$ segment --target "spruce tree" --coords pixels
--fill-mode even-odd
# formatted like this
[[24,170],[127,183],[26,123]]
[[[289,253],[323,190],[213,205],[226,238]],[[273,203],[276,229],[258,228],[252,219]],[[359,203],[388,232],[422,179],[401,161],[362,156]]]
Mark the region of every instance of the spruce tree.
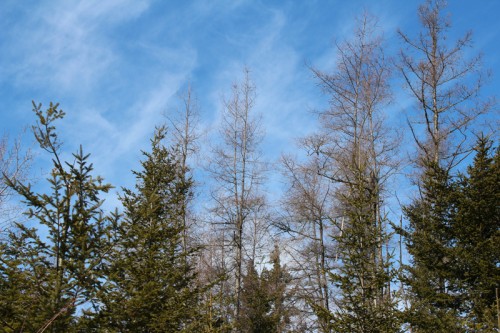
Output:
[[408,220],[408,226],[404,233],[407,249],[412,258],[409,265],[404,266],[406,272],[402,277],[402,281],[408,288],[408,296],[411,304],[405,313],[405,318],[415,332],[454,332],[459,331],[459,324],[457,319],[459,314],[459,299],[455,296],[457,289],[457,280],[450,269],[452,260],[456,256],[453,247],[452,224],[454,208],[453,201],[453,187],[448,172],[432,161],[428,161],[424,173],[421,178],[420,197],[403,208],[405,214]]
[[[37,284],[47,284],[48,280],[46,267],[39,263],[44,263],[39,256],[36,249],[30,246],[26,238],[22,235],[18,235],[17,230],[12,230],[0,244],[0,322],[1,332],[18,332],[24,329],[32,331],[35,331],[44,326],[50,317],[44,306],[49,303],[48,295],[43,289],[37,288]],[[32,230],[34,234],[36,230]]]
[[388,241],[390,235],[382,228],[382,224],[374,223],[377,219],[376,209],[379,198],[368,190],[370,185],[361,181],[359,184],[354,184],[344,191],[339,197],[343,210],[344,222],[342,232],[334,237],[337,244],[338,255],[341,260],[338,268],[329,272],[330,280],[339,290],[332,311],[325,311],[321,308],[315,307],[316,312],[321,319],[329,323],[330,332],[358,332],[362,333],[375,332],[399,332],[399,325],[397,305],[390,292],[390,285],[396,275],[391,263],[389,253],[388,258],[379,256],[379,248]]
[[497,149],[495,154],[492,153],[492,142],[484,137],[480,137],[475,148],[475,156],[473,162],[467,169],[467,173],[461,176],[456,183],[455,200],[456,211],[452,226],[452,231],[456,252],[452,267],[453,273],[459,280],[459,293],[462,315],[465,319],[464,326],[469,330],[491,331],[496,325],[495,288],[500,288],[500,186],[500,149]]
[[480,94],[482,83],[481,57],[470,56],[468,48],[472,45],[472,36],[470,32],[458,39],[453,40],[448,37],[450,26],[449,15],[445,15],[446,0],[428,0],[417,9],[421,27],[419,34],[413,38],[400,31],[404,48],[401,52],[401,60],[398,66],[410,94],[415,98],[417,112],[409,118],[410,129],[417,148],[415,163],[418,173],[415,180],[420,194],[403,210],[409,222],[406,229],[399,232],[405,237],[408,250],[412,258],[404,271],[403,281],[406,285],[409,304],[405,312],[407,322],[414,332],[455,332],[464,330],[463,319],[467,306],[461,297],[463,286],[460,276],[463,262],[458,253],[457,240],[455,235],[458,204],[455,196],[461,191],[456,185],[457,170],[473,146],[469,132],[476,119],[491,109],[491,100],[481,101]]
[[185,251],[182,245],[186,200],[191,194],[192,181],[183,174],[175,147],[169,148],[162,144],[166,134],[165,128],[158,128],[151,142],[151,152],[142,152],[146,159],[141,162],[142,170],[133,172],[136,177],[135,191],[126,188],[121,198],[124,208],[124,216],[118,228],[114,248],[109,265],[108,292],[103,295],[104,308],[101,314],[102,328],[118,332],[195,332],[198,312],[199,290],[195,284],[196,275],[190,258],[197,249]]
[[287,303],[288,300],[287,287],[291,277],[285,267],[281,266],[279,249],[276,245],[270,256],[272,266],[271,270],[265,267],[259,275],[252,260],[247,266],[247,273],[243,277],[242,304],[242,315],[238,323],[239,328],[242,332],[255,333],[272,333],[289,332],[288,327],[290,323],[290,316],[292,312]]
[[499,153],[491,156],[491,142],[484,138],[480,138],[475,148],[476,154],[465,175],[461,175],[454,181],[445,170],[429,161],[422,177],[421,194],[420,198],[404,208],[409,224],[408,229],[404,231],[408,250],[413,259],[406,269],[407,274],[402,277],[408,288],[411,306],[406,312],[406,320],[415,332],[438,332],[491,331],[495,325],[495,290],[500,280],[500,251],[498,245],[500,239],[499,204],[500,193],[498,187],[500,177],[498,165]]
[[93,309],[95,296],[101,286],[103,255],[107,252],[109,244],[109,224],[101,209],[102,201],[99,196],[109,190],[112,186],[103,183],[101,178],[92,175],[93,166],[88,161],[89,155],[85,155],[81,149],[73,155],[73,162],[63,162],[60,157],[61,144],[55,130],[54,122],[64,117],[65,113],[52,103],[45,113],[41,110],[41,106],[33,103],[37,121],[33,129],[37,141],[42,149],[48,152],[52,158],[52,170],[49,175],[48,181],[50,188],[50,193],[35,193],[30,186],[4,176],[8,185],[21,196],[27,207],[26,214],[30,221],[26,224],[17,223],[0,248],[1,259],[0,264],[0,315],[7,332],[26,331],[70,332],[74,330],[77,307],[84,311]]
[[271,308],[271,299],[262,280],[257,271],[253,262],[247,264],[247,273],[243,276],[242,303],[242,315],[238,323],[240,332],[257,333],[267,333],[276,332],[275,324],[271,319],[269,315]]

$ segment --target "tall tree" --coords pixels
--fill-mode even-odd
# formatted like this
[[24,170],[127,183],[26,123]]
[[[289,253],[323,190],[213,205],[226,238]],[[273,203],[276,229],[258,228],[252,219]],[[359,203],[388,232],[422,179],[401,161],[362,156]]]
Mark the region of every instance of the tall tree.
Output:
[[195,249],[186,252],[183,247],[185,204],[187,197],[191,195],[191,180],[185,178],[180,152],[176,149],[170,149],[162,145],[166,133],[164,128],[158,128],[151,142],[151,152],[142,152],[146,159],[141,162],[142,170],[134,172],[137,180],[135,191],[126,188],[121,198],[124,208],[124,217],[118,228],[115,238],[115,249],[111,256],[109,265],[108,292],[103,295],[104,309],[101,314],[103,327],[121,332],[190,332],[195,331],[200,291],[195,284],[196,277],[192,262],[185,257],[194,255]]
[[60,157],[60,144],[55,128],[54,122],[62,118],[65,113],[52,103],[44,113],[41,109],[41,105],[33,104],[38,123],[32,129],[41,148],[52,156],[52,170],[48,179],[51,193],[35,193],[30,186],[22,183],[15,179],[5,178],[8,185],[21,196],[27,207],[26,214],[32,223],[32,228],[29,224],[15,223],[16,230],[12,230],[6,243],[2,244],[0,272],[2,280],[0,300],[3,325],[13,331],[32,331],[69,332],[74,329],[75,313],[77,306],[84,310],[94,303],[95,296],[101,285],[103,258],[109,249],[109,224],[101,209],[102,201],[99,196],[109,190],[112,186],[103,183],[101,178],[92,175],[93,166],[88,161],[89,155],[85,155],[81,149],[73,155],[73,162],[63,162]]
[[[222,144],[214,150],[210,171],[216,184],[216,188],[213,195],[216,204],[213,210],[216,217],[216,223],[221,226],[226,237],[229,236],[228,243],[223,239],[222,247],[228,247],[235,252],[230,261],[230,268],[234,273],[234,316],[237,320],[240,316],[243,269],[244,263],[244,235],[250,219],[258,216],[264,207],[264,198],[259,190],[263,177],[263,165],[259,158],[258,146],[262,138],[258,120],[252,112],[255,100],[255,87],[250,79],[249,70],[245,70],[245,76],[242,82],[233,84],[231,97],[224,101],[224,108],[220,132]],[[230,253],[223,248],[222,253]]]
[[[201,136],[199,129],[199,109],[197,101],[191,85],[188,85],[186,91],[178,96],[181,105],[173,114],[168,116],[172,129],[171,134],[173,145],[177,146],[179,151],[179,157],[180,167],[182,171],[181,175],[186,182],[192,176],[192,169],[189,164],[197,153],[199,149],[198,142]],[[193,196],[186,196],[185,208],[183,210],[184,214],[183,219],[184,227],[182,241],[184,251],[188,251],[195,237],[191,229],[195,222],[191,210]],[[192,191],[196,182],[192,182]]]
[[187,253],[194,249],[198,249],[196,256],[185,256],[185,259],[190,259],[192,264],[196,266],[197,276],[196,282],[203,289],[210,285],[209,292],[204,292],[201,296],[200,314],[198,320],[200,325],[199,329],[205,332],[228,332],[230,327],[228,318],[224,318],[221,304],[228,300],[223,292],[224,288],[217,289],[224,277],[223,269],[216,265],[221,262],[217,257],[222,254],[216,250],[213,230],[203,228],[197,219],[193,209],[196,204],[194,202],[196,183],[191,165],[198,156],[199,148],[199,141],[202,136],[199,126],[200,117],[198,101],[190,83],[185,90],[178,95],[178,108],[171,114],[167,115],[172,130],[170,142],[178,148],[179,158],[179,164],[184,181],[191,179],[191,190],[193,194],[185,197],[182,219],[183,223],[182,242],[183,251]]
[[[322,176],[324,165],[324,157],[314,153],[306,162],[300,163],[290,156],[282,156],[283,172],[287,180],[287,189],[283,198],[284,216],[277,221],[276,225],[278,229],[286,234],[287,245],[286,249],[291,255],[293,266],[288,268],[294,275],[294,280],[298,290],[297,296],[317,306],[323,307],[326,311],[330,311],[330,299],[332,295],[332,287],[328,277],[328,271],[332,270],[335,259],[335,242],[331,239],[332,234],[339,231],[333,223],[335,211],[334,198],[335,185],[328,179]],[[328,323],[323,320],[308,320],[313,326],[311,330],[318,329],[322,332],[329,332]],[[312,311],[304,303],[302,307],[303,316],[310,317]]]
[[330,329],[336,332],[393,332],[398,330],[395,301],[391,298],[390,287],[394,274],[389,252],[384,251],[390,236],[383,211],[384,199],[383,192],[385,183],[396,167],[393,156],[396,147],[393,137],[384,124],[383,110],[390,98],[388,80],[390,72],[382,48],[381,39],[375,34],[376,20],[366,13],[359,20],[352,40],[337,45],[338,61],[335,69],[331,74],[312,69],[326,94],[330,97],[330,108],[320,113],[324,134],[311,138],[310,146],[323,156],[328,166],[321,174],[336,184],[336,227],[339,232],[334,235],[339,260],[337,269],[331,271],[330,278],[340,290],[330,311],[316,307],[319,316],[330,322]]
[[401,232],[405,237],[408,251],[412,257],[404,278],[406,282],[411,302],[407,318],[413,330],[421,332],[447,332],[461,329],[458,325],[461,312],[460,301],[457,297],[459,278],[453,271],[452,263],[456,249],[456,241],[453,234],[455,209],[453,199],[453,181],[455,169],[471,150],[472,144],[469,138],[476,119],[490,109],[492,101],[483,102],[479,97],[483,79],[480,57],[465,57],[471,42],[471,32],[452,43],[447,36],[450,23],[444,12],[446,4],[443,0],[428,1],[417,10],[423,30],[416,39],[399,32],[405,48],[401,51],[400,71],[411,94],[417,102],[418,114],[408,122],[419,152],[415,161],[419,174],[416,181],[420,193],[404,210],[409,223],[407,229]]
[[459,313],[458,299],[453,295],[457,290],[457,281],[452,272],[450,263],[453,256],[453,239],[451,225],[453,212],[452,195],[452,185],[448,172],[430,161],[421,177],[419,189],[420,197],[402,209],[408,220],[408,225],[404,233],[407,250],[412,257],[410,264],[405,266],[405,273],[402,277],[402,282],[409,287],[409,293],[410,307],[406,309],[405,319],[411,326],[412,330],[419,332],[460,332],[458,319]]
[[417,116],[409,121],[410,128],[419,150],[420,162],[428,164],[432,162],[447,170],[459,164],[464,153],[469,151],[474,143],[466,131],[473,125],[476,118],[490,109],[492,104],[492,100],[482,101],[479,97],[480,89],[484,82],[484,75],[481,69],[481,56],[469,58],[465,54],[472,43],[472,35],[470,31],[454,42],[450,42],[447,35],[450,26],[449,17],[443,13],[446,6],[446,0],[428,0],[418,8],[418,13],[422,29],[418,37],[412,38],[400,31],[404,47],[400,54],[400,60],[398,67],[412,96],[416,99],[419,111]]
[[492,331],[495,327],[498,314],[495,305],[495,290],[500,280],[500,206],[500,148],[493,153],[492,142],[484,137],[480,137],[474,149],[475,153],[473,163],[468,167],[466,175],[461,175],[455,186],[454,196],[453,200],[455,213],[451,225],[451,231],[456,248],[453,259],[450,264],[453,268],[453,273],[458,279],[457,293],[461,304],[461,317],[465,317],[464,325],[467,330]]

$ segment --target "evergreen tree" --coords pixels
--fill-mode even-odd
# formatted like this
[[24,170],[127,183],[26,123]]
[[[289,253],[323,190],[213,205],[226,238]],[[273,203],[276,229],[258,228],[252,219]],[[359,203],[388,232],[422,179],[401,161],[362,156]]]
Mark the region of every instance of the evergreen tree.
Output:
[[478,141],[475,149],[476,153],[472,164],[468,167],[466,175],[462,175],[456,185],[455,198],[456,212],[452,225],[454,241],[456,252],[452,267],[453,273],[459,280],[459,294],[462,316],[465,314],[465,326],[470,330],[491,331],[496,326],[495,289],[500,287],[500,186],[500,150],[497,149],[493,157],[491,152],[492,142],[482,136]]
[[390,235],[376,223],[376,213],[373,209],[376,205],[377,197],[372,195],[367,184],[362,183],[345,191],[340,198],[343,208],[344,221],[341,234],[334,236],[337,246],[338,255],[341,260],[339,267],[329,273],[331,282],[338,288],[339,292],[335,300],[335,305],[330,312],[315,306],[318,315],[321,319],[329,323],[329,329],[333,332],[358,332],[362,333],[375,332],[399,332],[398,310],[395,301],[390,293],[390,284],[396,275],[389,258],[384,257],[380,258],[378,249],[389,240]]
[[464,330],[463,321],[467,306],[462,297],[464,289],[460,271],[464,269],[456,239],[458,203],[456,197],[461,190],[455,184],[456,170],[473,145],[467,134],[476,119],[490,110],[492,101],[480,101],[480,90],[482,84],[481,58],[466,54],[472,43],[471,32],[467,33],[461,38],[452,41],[447,34],[450,27],[449,15],[444,15],[446,0],[428,0],[417,9],[422,29],[414,39],[400,32],[405,47],[401,52],[399,68],[409,92],[415,99],[419,111],[409,119],[410,129],[418,149],[417,157],[414,161],[419,174],[416,180],[420,195],[403,209],[408,221],[408,228],[399,232],[405,237],[409,252],[412,257],[411,264],[406,267],[402,280],[407,285],[410,304],[406,311],[406,319],[414,332],[455,332]]
[[495,290],[500,280],[500,251],[498,245],[500,239],[499,202],[499,172],[498,163],[499,153],[492,157],[490,153],[492,143],[482,137],[477,143],[474,161],[468,168],[466,175],[462,175],[456,180],[452,180],[446,171],[430,162],[422,178],[421,197],[404,208],[410,227],[404,232],[409,253],[413,256],[411,265],[405,267],[407,272],[402,281],[408,286],[411,305],[406,312],[406,319],[416,332],[436,332],[491,331],[495,325]]
[[456,296],[457,288],[457,280],[450,269],[452,260],[456,256],[453,250],[452,223],[454,208],[453,201],[453,188],[448,172],[431,161],[427,162],[425,171],[421,178],[420,198],[403,209],[408,221],[408,227],[404,232],[407,249],[412,258],[410,265],[405,266],[406,273],[402,278],[403,283],[408,286],[410,305],[406,312],[406,321],[411,325],[412,329],[418,332],[452,332],[459,331],[459,324],[457,319],[459,314],[459,300]]
[[271,255],[271,262],[273,266],[271,270],[264,268],[261,274],[259,275],[252,260],[248,265],[247,270],[247,274],[243,276],[242,305],[242,315],[239,321],[239,328],[242,332],[255,333],[273,333],[288,332],[287,327],[289,323],[290,309],[287,308],[287,285],[290,281],[291,277],[284,267],[281,266],[279,249],[276,245]]
[[198,314],[199,290],[195,284],[196,276],[190,258],[196,251],[196,248],[185,252],[182,245],[186,200],[191,194],[192,181],[184,175],[179,163],[177,150],[168,148],[162,145],[167,131],[163,128],[158,128],[151,142],[152,148],[151,153],[143,152],[146,159],[141,162],[142,170],[134,172],[137,180],[135,191],[126,188],[121,198],[124,208],[124,217],[118,229],[115,241],[115,248],[109,264],[109,292],[103,296],[104,309],[101,314],[103,327],[116,332],[194,332]]
[[30,186],[6,177],[6,181],[23,199],[28,208],[26,214],[34,227],[16,222],[16,230],[12,230],[0,248],[1,261],[0,268],[0,315],[6,332],[29,331],[71,332],[74,328],[76,307],[92,310],[96,293],[100,289],[102,273],[103,256],[108,250],[109,224],[103,214],[100,194],[109,190],[112,186],[102,183],[102,178],[92,176],[93,166],[87,162],[89,155],[84,155],[82,149],[73,155],[75,161],[71,163],[60,161],[60,144],[53,122],[64,117],[64,112],[51,103],[46,112],[41,111],[41,105],[34,105],[34,111],[38,120],[33,130],[40,147],[51,155],[53,167],[48,180],[52,193],[35,193]]
[[290,320],[292,315],[294,315],[295,309],[290,303],[290,299],[292,295],[288,289],[292,277],[286,266],[281,266],[281,254],[278,245],[276,245],[270,255],[272,267],[271,271],[265,268],[262,273],[262,279],[265,284],[271,299],[271,308],[270,317],[276,329],[274,332],[289,332]]
[[[46,322],[50,319],[50,314],[46,312],[45,305],[50,303],[47,293],[41,288],[37,287],[37,282],[42,285],[46,285],[48,280],[46,268],[42,265],[36,249],[28,244],[33,242],[27,241],[26,237],[19,235],[13,230],[0,244],[0,322],[1,332],[18,332],[24,330],[35,331],[44,326]],[[35,234],[36,230],[30,230]]]
[[271,308],[271,300],[264,284],[255,267],[253,262],[250,262],[247,267],[247,274],[243,276],[242,305],[242,315],[239,320],[239,324],[241,332],[256,333],[276,332],[275,326],[269,315]]

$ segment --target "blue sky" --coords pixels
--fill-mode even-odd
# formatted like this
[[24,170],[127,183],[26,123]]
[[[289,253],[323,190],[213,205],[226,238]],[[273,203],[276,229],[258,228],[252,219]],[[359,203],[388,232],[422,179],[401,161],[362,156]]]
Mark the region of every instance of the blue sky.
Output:
[[[293,152],[295,139],[315,130],[317,123],[310,110],[325,108],[327,99],[318,89],[307,64],[327,70],[332,68],[336,57],[331,42],[349,37],[356,16],[365,9],[379,17],[379,24],[386,40],[388,53],[398,51],[400,43],[395,31],[399,28],[412,36],[419,29],[416,11],[420,1],[408,0],[334,0],[272,1],[232,0],[166,1],[144,0],[32,1],[2,0],[0,8],[0,131],[14,136],[35,120],[31,111],[31,99],[46,105],[51,101],[59,102],[68,115],[59,125],[60,136],[65,143],[64,149],[69,155],[82,143],[85,151],[90,152],[97,171],[108,181],[117,186],[132,185],[133,179],[129,171],[137,167],[141,149],[146,149],[155,126],[165,121],[163,114],[174,110],[178,102],[176,95],[190,82],[198,99],[203,129],[209,132],[215,129],[222,106],[222,96],[228,94],[232,82],[241,79],[243,66],[248,66],[257,88],[256,112],[262,114],[266,138],[263,144],[264,157],[273,163],[281,152]],[[500,0],[450,0],[449,9],[453,25],[449,36],[458,36],[471,29],[474,34],[474,52],[484,53],[484,66],[492,70],[493,77],[483,91],[486,96],[497,94],[500,86],[500,24],[498,20]],[[394,124],[405,124],[399,114],[411,106],[411,101],[401,89],[401,82],[394,81],[395,98],[390,110]]]

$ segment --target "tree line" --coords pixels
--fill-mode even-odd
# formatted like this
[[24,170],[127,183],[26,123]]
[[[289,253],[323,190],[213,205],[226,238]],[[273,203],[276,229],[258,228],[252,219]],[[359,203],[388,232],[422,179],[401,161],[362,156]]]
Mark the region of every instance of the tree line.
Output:
[[[32,104],[37,123],[31,128],[39,146],[52,159],[45,192],[36,192],[27,180],[26,167],[31,157],[21,155],[17,144],[9,151],[7,139],[0,141],[1,170],[0,205],[14,193],[22,199],[27,220],[15,220],[4,226],[0,239],[0,332],[457,332],[500,332],[500,150],[494,134],[478,124],[482,116],[495,111],[494,100],[481,98],[480,91],[485,79],[480,58],[468,55],[472,40],[470,32],[453,42],[449,35],[450,23],[443,0],[430,0],[419,6],[420,31],[416,37],[399,30],[401,49],[397,57],[390,57],[377,29],[377,19],[366,13],[358,18],[351,38],[335,45],[337,60],[333,70],[310,68],[330,105],[317,113],[319,125],[315,133],[298,140],[305,159],[282,154],[279,169],[286,180],[286,190],[277,204],[271,204],[264,193],[269,167],[259,152],[263,136],[261,119],[254,111],[256,88],[247,69],[242,80],[232,85],[230,97],[224,98],[218,136],[204,174],[209,178],[209,201],[204,210],[197,208],[196,195],[199,188],[192,159],[199,147],[198,107],[190,86],[182,99],[183,107],[167,126],[157,126],[137,170],[133,171],[135,187],[120,189],[121,210],[105,211],[102,197],[113,188],[94,172],[90,157],[81,147],[65,162],[56,124],[66,116],[58,104]],[[401,133],[386,120],[386,111],[394,98],[390,85],[395,76],[401,78],[414,102],[414,111],[407,115],[407,127],[417,151],[409,158],[413,172],[405,177],[414,184],[411,201],[396,208],[388,202],[402,173]],[[402,217],[396,220],[390,210],[402,211]]]

